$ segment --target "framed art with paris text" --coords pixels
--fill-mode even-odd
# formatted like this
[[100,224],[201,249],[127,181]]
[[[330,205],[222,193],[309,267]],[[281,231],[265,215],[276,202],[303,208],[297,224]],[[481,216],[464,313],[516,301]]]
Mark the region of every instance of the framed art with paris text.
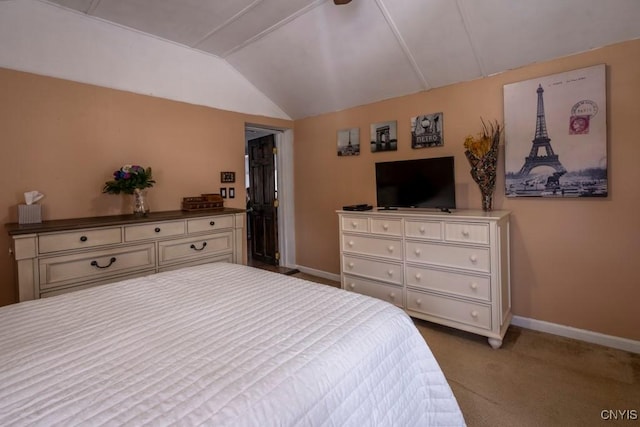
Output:
[[607,150],[605,64],[585,68],[510,84],[504,86],[505,152],[505,193],[507,197],[541,197],[558,198],[581,197],[606,197],[608,193],[608,181]]

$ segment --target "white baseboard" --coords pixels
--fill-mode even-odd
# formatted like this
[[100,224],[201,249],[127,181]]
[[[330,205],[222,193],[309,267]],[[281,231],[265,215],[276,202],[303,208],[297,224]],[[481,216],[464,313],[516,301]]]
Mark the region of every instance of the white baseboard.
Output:
[[604,334],[549,322],[517,316],[513,316],[511,323],[516,326],[579,340],[622,350],[634,353],[640,354],[640,341],[633,340]]
[[334,281],[339,282],[341,281],[340,275],[331,273],[302,266],[298,265],[295,268],[306,274],[309,274],[314,276],[323,278]]

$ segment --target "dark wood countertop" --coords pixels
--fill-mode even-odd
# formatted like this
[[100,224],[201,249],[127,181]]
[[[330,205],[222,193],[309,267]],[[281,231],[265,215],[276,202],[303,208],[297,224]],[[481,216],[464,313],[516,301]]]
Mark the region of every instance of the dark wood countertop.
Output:
[[132,214],[77,218],[44,221],[36,224],[27,224],[9,223],[5,224],[5,228],[10,235],[17,235],[70,230],[105,226],[135,224],[149,222],[195,218],[206,216],[213,216],[229,214],[244,213],[246,210],[233,208],[224,208],[220,209],[189,211],[184,211],[180,210],[172,211],[151,212],[144,216],[136,216]]

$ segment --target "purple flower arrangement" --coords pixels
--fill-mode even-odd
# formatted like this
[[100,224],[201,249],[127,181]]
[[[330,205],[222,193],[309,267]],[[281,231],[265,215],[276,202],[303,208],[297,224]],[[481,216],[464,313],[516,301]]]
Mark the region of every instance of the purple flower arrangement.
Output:
[[149,167],[145,169],[144,167],[137,165],[126,165],[113,173],[114,179],[106,182],[102,191],[103,193],[116,194],[124,193],[127,194],[134,194],[135,190],[138,189],[150,188],[155,184],[155,180],[152,179],[152,169]]

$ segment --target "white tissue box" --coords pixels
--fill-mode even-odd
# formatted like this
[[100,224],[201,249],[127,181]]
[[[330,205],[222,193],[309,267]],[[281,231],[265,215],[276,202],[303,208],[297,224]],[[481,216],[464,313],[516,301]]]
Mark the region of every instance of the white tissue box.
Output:
[[20,204],[18,207],[18,220],[19,224],[25,224],[40,223],[42,222],[41,211],[41,205],[37,204],[28,205],[24,204]]

